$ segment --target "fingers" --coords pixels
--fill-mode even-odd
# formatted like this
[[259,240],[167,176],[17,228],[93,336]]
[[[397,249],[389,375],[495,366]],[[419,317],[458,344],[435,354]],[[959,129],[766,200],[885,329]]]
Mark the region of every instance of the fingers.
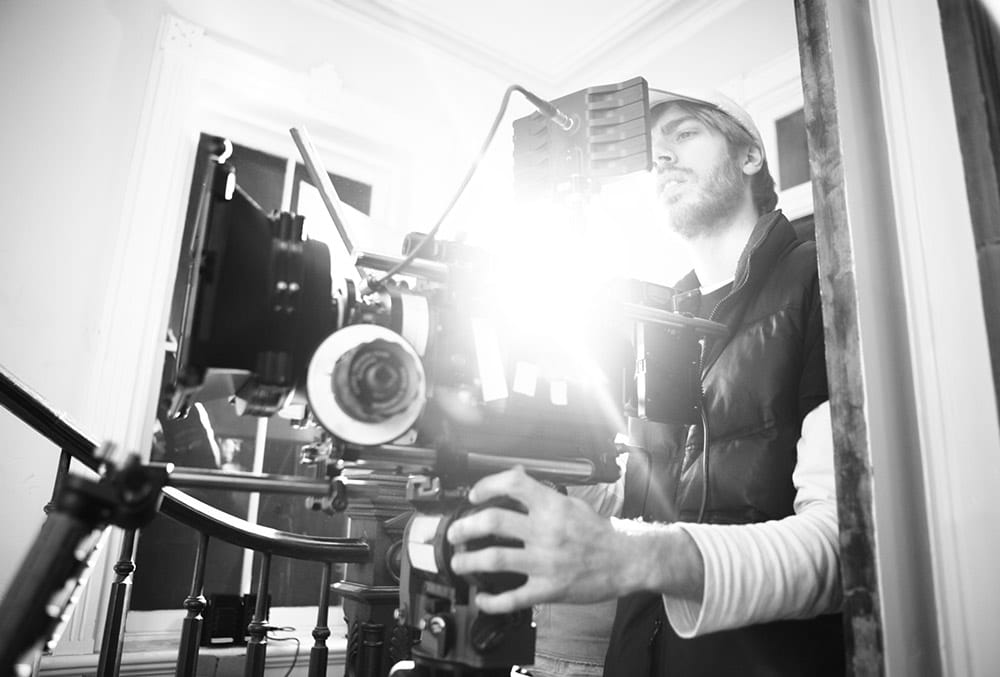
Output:
[[457,546],[478,538],[491,536],[514,539],[524,542],[525,547],[489,547],[474,551],[456,552],[451,559],[451,570],[458,575],[498,572],[513,572],[527,574],[528,580],[522,587],[495,595],[479,593],[475,601],[486,613],[504,613],[554,599],[561,579],[552,576],[553,563],[550,554],[540,558],[540,552],[547,552],[544,545],[553,540],[551,517],[565,513],[569,499],[528,476],[520,466],[510,470],[483,478],[470,491],[469,498],[472,503],[481,504],[497,497],[509,497],[522,503],[528,510],[528,514],[499,507],[488,507],[457,520],[449,527],[447,534],[449,542]]
[[[554,497],[561,498],[559,494],[528,476],[520,465],[512,469],[483,478],[474,485],[469,494],[470,503],[480,504],[495,498],[509,497],[519,501],[528,509],[529,514],[545,514],[544,505]],[[522,539],[531,525],[528,516],[515,511],[497,508],[488,508],[458,520],[449,527],[447,537],[452,544],[461,544],[471,539],[491,535]]]
[[552,601],[554,597],[553,591],[546,586],[530,579],[527,583],[513,590],[494,595],[483,593],[476,594],[475,605],[485,613],[494,614],[508,613],[530,607],[536,604]]
[[473,503],[482,503],[494,498],[506,496],[518,500],[527,507],[529,511],[541,505],[552,496],[560,495],[527,475],[522,466],[516,466],[510,470],[505,471],[482,478],[474,485],[469,494],[469,500]]
[[491,547],[478,550],[456,553],[452,556],[451,563],[452,571],[458,575],[478,573],[515,572],[520,573],[528,573],[531,564],[525,550],[521,548],[497,547]]
[[515,511],[497,507],[481,510],[456,521],[448,528],[447,537],[450,542],[455,545],[461,544],[473,539],[489,536],[496,536],[523,540],[531,525],[528,515]]

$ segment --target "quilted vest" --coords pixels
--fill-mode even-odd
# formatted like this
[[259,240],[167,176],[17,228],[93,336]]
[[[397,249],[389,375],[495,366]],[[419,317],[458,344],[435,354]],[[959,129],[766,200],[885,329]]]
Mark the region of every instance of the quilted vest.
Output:
[[[706,341],[702,363],[703,402],[709,426],[708,481],[703,522],[726,524],[744,524],[782,518],[793,514],[796,445],[805,415],[828,398],[815,243],[798,239],[786,218],[778,211],[760,217],[738,264],[731,292],[720,301],[710,318],[728,326],[727,336]],[[842,616],[828,615],[802,621],[780,621],[688,639],[678,638],[667,621],[660,595],[641,593],[620,599],[605,664],[605,677],[724,675],[844,675]],[[703,427],[632,421],[633,439],[646,453],[631,453],[626,476],[625,516],[661,522],[697,520],[703,501]],[[693,272],[676,286],[681,291],[698,286]]]

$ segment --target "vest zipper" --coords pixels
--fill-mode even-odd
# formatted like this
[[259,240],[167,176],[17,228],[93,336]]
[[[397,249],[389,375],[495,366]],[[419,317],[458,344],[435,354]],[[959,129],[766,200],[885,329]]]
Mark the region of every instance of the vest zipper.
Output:
[[648,643],[649,647],[653,647],[660,632],[663,626],[663,622],[661,618],[657,616],[654,620],[653,628],[651,633],[649,639]]
[[[710,429],[708,421],[708,414],[705,404],[704,374],[705,366],[705,360],[708,344],[707,337],[702,340],[699,364],[699,384],[701,403],[703,445],[701,458],[702,470],[702,495],[696,522],[702,523],[708,510],[709,483],[709,463]],[[750,259],[748,254],[747,262],[738,285],[735,279],[729,292],[716,303],[709,315],[708,319],[714,321],[721,306],[740,291],[749,279]]]

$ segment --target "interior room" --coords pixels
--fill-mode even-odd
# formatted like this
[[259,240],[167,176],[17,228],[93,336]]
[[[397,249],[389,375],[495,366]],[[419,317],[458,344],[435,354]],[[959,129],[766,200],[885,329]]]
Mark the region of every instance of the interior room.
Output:
[[[194,281],[207,274],[198,233],[215,167],[230,161],[235,182],[261,213],[285,211],[305,217],[305,236],[329,249],[333,278],[352,288],[366,284],[358,252],[383,273],[413,250],[415,233],[487,252],[470,267],[476,277],[500,270],[504,302],[529,327],[602,312],[595,299],[622,277],[670,287],[694,265],[656,215],[648,150],[588,183],[564,187],[558,207],[523,192],[526,120],[555,121],[532,98],[569,107],[586,91],[637,91],[645,113],[652,89],[712,88],[731,98],[756,121],[782,211],[801,239],[816,241],[835,461],[845,661],[851,675],[996,675],[1000,669],[995,615],[1000,606],[1000,549],[991,535],[1000,515],[992,496],[1000,482],[1000,207],[996,7],[986,0],[703,0],[564,0],[488,3],[453,0],[0,0],[0,146],[7,161],[0,185],[5,216],[0,245],[0,367],[6,390],[0,414],[0,589],[10,605],[27,580],[53,574],[31,568],[66,472],[97,482],[96,466],[67,459],[67,444],[111,444],[104,459],[121,467],[128,455],[187,469],[187,489],[168,488],[165,512],[134,530],[101,524],[99,546],[51,651],[33,643],[21,662],[27,675],[387,674],[388,664],[360,673],[349,605],[385,589],[329,586],[376,556],[347,553],[339,560],[262,555],[244,544],[275,533],[381,542],[398,506],[372,499],[359,519],[304,490],[250,491],[250,476],[315,478],[316,432],[302,425],[308,409],[274,417],[225,389],[228,377],[209,381],[184,414],[206,441],[201,459],[162,446],[175,432],[163,417],[165,379],[191,337],[184,310]],[[244,542],[227,542],[184,523],[185,495],[248,524]],[[271,628],[263,642],[223,628],[227,609],[244,625],[263,611]],[[205,490],[199,469],[245,481],[233,491]],[[50,414],[84,436],[83,442],[53,423]],[[378,539],[358,524],[378,523]],[[24,620],[5,618],[13,632]]]

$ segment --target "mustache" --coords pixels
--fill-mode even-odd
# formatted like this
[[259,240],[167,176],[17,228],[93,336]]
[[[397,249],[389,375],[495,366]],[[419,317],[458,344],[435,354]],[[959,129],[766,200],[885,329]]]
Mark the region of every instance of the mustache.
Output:
[[657,178],[663,181],[676,181],[684,179],[692,175],[691,169],[683,169],[679,167],[670,167],[657,172]]
[[661,183],[669,181],[684,181],[693,174],[690,170],[672,168],[671,169],[665,170],[657,175],[657,179],[658,183]]

